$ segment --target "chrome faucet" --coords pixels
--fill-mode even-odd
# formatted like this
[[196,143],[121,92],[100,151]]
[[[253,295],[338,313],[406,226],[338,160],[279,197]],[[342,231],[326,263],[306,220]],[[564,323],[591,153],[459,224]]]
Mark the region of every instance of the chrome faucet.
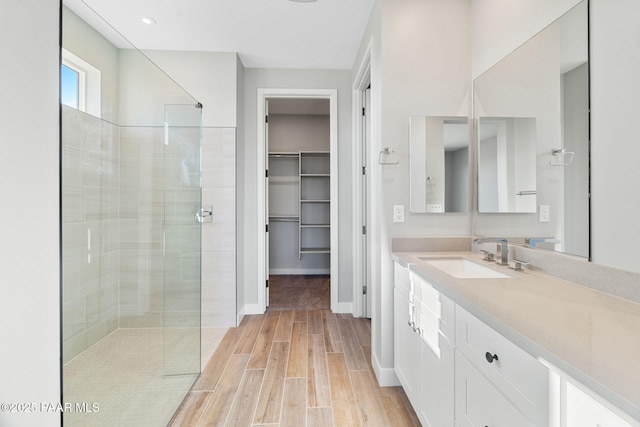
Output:
[[508,265],[508,243],[506,239],[502,238],[496,238],[487,237],[483,238],[478,238],[473,240],[473,242],[479,244],[484,243],[495,242],[497,246],[496,247],[497,252],[496,257],[496,263],[500,265]]

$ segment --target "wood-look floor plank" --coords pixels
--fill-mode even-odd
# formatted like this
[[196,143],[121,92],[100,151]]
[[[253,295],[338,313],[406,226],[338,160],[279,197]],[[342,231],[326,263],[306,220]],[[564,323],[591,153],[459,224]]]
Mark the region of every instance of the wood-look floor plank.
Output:
[[371,333],[369,324],[369,320],[365,318],[354,318],[352,321],[359,343],[364,346],[367,345],[371,345]]
[[284,385],[284,381],[289,351],[289,342],[274,341],[265,373],[265,375],[254,419],[254,423],[266,424],[279,422],[282,404]]
[[368,366],[352,324],[352,320],[347,318],[337,318],[338,327],[343,343],[345,359],[347,364],[348,370],[368,370]]
[[232,328],[227,331],[210,360],[207,364],[196,382],[192,388],[195,391],[209,391],[214,390],[226,366],[233,351],[240,339],[243,332],[243,328]]
[[329,372],[331,397],[334,423],[337,426],[359,426],[360,422],[354,394],[349,377],[345,360],[343,353],[328,353],[327,356]]
[[307,408],[307,427],[325,427],[334,426],[333,419],[332,411],[330,407],[325,407],[321,408]]
[[267,365],[269,355],[272,345],[279,318],[275,317],[263,319],[262,325],[258,334],[255,345],[252,352],[247,369],[265,369]]
[[401,386],[395,387],[377,387],[377,393],[387,420],[389,426],[408,427],[420,427],[421,423],[410,404]]
[[282,416],[281,427],[298,427],[306,425],[307,406],[306,405],[306,394],[307,382],[306,378],[288,378],[285,383],[284,400],[282,412]]
[[247,364],[249,359],[249,355],[232,355],[226,368],[216,388],[212,394],[197,426],[223,426],[234,401],[238,387],[244,375]]
[[212,392],[191,392],[186,397],[177,412],[172,419],[169,426],[173,427],[196,426],[198,421],[203,413],[208,402]]
[[295,312],[295,316],[294,321],[297,322],[307,322],[308,318],[308,310],[296,310]]
[[338,330],[337,321],[335,315],[328,310],[323,312],[323,329],[325,344],[326,352],[343,352],[343,347],[341,338]]
[[376,388],[368,371],[352,371],[348,373],[350,374],[352,386],[355,392],[355,397],[361,421],[363,426],[377,426],[382,427],[390,425],[397,426],[396,424],[389,424],[386,420],[385,413],[382,408],[382,405],[377,394]]
[[[172,422],[172,426],[193,426],[199,418],[197,426],[210,425],[248,426],[259,427],[290,425],[303,426],[358,426],[362,425],[419,426],[419,421],[401,387],[379,388],[370,361],[370,344],[360,345],[370,332],[370,324],[365,319],[355,319],[350,315],[336,315],[324,309],[321,313],[322,334],[310,334],[317,327],[310,324],[317,321],[313,312],[299,311],[281,311],[278,316],[246,316],[241,327],[230,329],[196,384],[204,389],[198,392],[195,386]],[[252,359],[257,366],[265,365],[266,369],[247,369]],[[274,338],[283,338],[288,334],[284,325],[290,325],[289,339],[280,341]],[[267,362],[259,363],[265,357]],[[284,414],[285,406],[289,412]]]
[[364,355],[368,365],[370,373],[375,383],[377,384],[377,380],[376,377],[371,361],[371,346],[361,346]]
[[251,370],[246,370],[242,381],[237,389],[236,396],[224,426],[237,427],[251,426],[257,404],[262,383],[265,371],[262,369],[253,369]]
[[309,334],[323,334],[323,320],[322,311],[318,310],[314,310],[309,312],[308,317],[308,322]]
[[261,325],[265,315],[247,315],[243,320],[242,324],[244,324],[242,336],[233,354],[251,354]]
[[276,332],[274,337],[274,341],[291,341],[291,336],[294,318],[295,318],[295,312],[291,310],[282,311],[279,318],[277,327]]
[[308,361],[307,358],[308,347],[307,322],[294,322],[293,327],[286,378],[299,377],[307,377],[308,368],[307,370]]
[[308,407],[326,407],[331,406],[331,398],[324,340],[322,335],[309,335],[308,352]]
[[269,318],[278,317],[280,316],[281,312],[280,310],[269,310],[265,313],[265,317]]

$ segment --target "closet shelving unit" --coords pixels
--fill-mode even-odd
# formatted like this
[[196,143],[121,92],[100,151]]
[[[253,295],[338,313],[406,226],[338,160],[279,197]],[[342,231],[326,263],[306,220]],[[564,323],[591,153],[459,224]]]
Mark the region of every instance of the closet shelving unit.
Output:
[[299,259],[304,254],[326,254],[330,252],[330,153],[323,151],[300,151],[299,172],[300,183],[299,210],[300,216],[299,223]]
[[270,195],[270,199],[277,200],[278,203],[269,202],[269,222],[288,222],[299,223],[299,209],[294,199],[299,192],[299,162],[300,156],[299,152],[269,152],[269,165],[270,175],[269,179],[270,187],[269,191]]
[[298,258],[302,259],[302,254],[330,254],[330,153],[325,151],[302,151],[298,152],[269,152],[269,181],[270,187],[269,222],[277,222],[298,223]]

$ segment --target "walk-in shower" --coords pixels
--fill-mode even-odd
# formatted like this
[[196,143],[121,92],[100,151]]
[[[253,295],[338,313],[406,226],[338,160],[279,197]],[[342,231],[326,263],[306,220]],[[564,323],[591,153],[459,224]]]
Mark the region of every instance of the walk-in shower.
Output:
[[146,57],[105,24],[100,33],[84,22],[91,9],[84,8],[77,14],[63,7],[62,75],[68,77],[61,81],[62,221],[62,249],[63,269],[62,306],[63,402],[85,403],[86,410],[63,413],[64,425],[100,426],[129,425],[166,425],[199,374],[201,367],[201,223],[196,215],[201,209],[202,178],[201,167],[202,106]]

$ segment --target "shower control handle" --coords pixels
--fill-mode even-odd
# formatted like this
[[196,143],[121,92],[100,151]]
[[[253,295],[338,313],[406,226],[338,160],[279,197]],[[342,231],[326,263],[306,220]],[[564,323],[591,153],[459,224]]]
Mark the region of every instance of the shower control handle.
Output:
[[195,214],[195,221],[199,223],[212,222],[213,222],[213,215],[214,211],[212,205],[208,205],[200,208]]

